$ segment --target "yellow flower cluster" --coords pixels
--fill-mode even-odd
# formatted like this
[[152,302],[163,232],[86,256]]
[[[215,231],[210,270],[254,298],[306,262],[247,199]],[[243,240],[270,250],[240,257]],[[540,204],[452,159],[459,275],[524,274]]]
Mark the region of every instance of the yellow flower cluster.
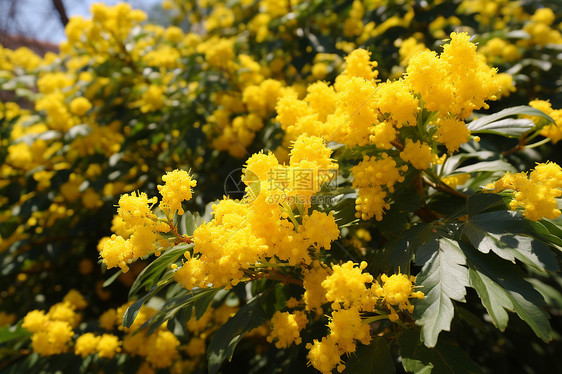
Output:
[[528,43],[532,45],[534,44],[542,46],[549,44],[562,44],[562,35],[560,31],[554,28],[550,28],[556,18],[556,16],[552,10],[546,7],[535,10],[537,11],[531,16],[530,22],[526,23],[523,30],[527,32],[530,36]]
[[[362,322],[361,313],[376,311],[378,305],[391,311],[387,316],[393,322],[399,319],[397,312],[393,307],[412,313],[414,307],[409,303],[409,298],[424,298],[423,293],[419,291],[415,292],[413,284],[415,278],[400,274],[395,274],[389,277],[384,274],[381,277],[381,283],[375,281],[372,275],[363,271],[367,266],[366,261],[358,265],[349,261],[341,265],[333,265],[330,271],[319,272],[305,277],[304,286],[306,290],[318,295],[323,293],[325,299],[319,303],[330,302],[333,310],[328,325],[330,332],[328,336],[307,345],[309,361],[315,368],[323,373],[331,373],[335,366],[340,373],[345,367],[341,360],[341,355],[353,353],[356,349],[356,340],[364,344],[369,344],[371,338],[369,325]],[[305,294],[305,302],[311,299]],[[316,304],[318,300],[312,300]]]
[[[175,279],[188,289],[195,287],[231,287],[247,279],[245,274],[253,267],[261,262],[265,263],[282,261],[292,266],[302,263],[307,264],[312,262],[311,254],[318,251],[322,248],[329,249],[330,243],[339,236],[339,229],[332,214],[327,214],[317,211],[308,212],[312,197],[326,180],[326,175],[337,170],[337,166],[331,158],[331,150],[324,145],[321,139],[303,135],[294,142],[289,165],[280,164],[273,154],[256,154],[248,159],[244,170],[243,181],[246,185],[246,198],[241,201],[226,199],[219,201],[213,208],[214,216],[213,220],[198,227],[193,234],[194,249],[192,253],[186,252],[187,262],[175,272]],[[293,211],[294,207],[300,210],[297,218]]]
[[71,340],[74,334],[73,328],[77,327],[81,320],[81,315],[76,313],[76,309],[82,309],[87,306],[84,298],[76,290],[71,290],[65,297],[63,302],[53,305],[47,313],[40,310],[34,310],[27,313],[23,320],[22,326],[32,333],[31,341],[33,350],[43,356],[47,356],[59,354],[67,352],[70,348]]
[[128,3],[120,3],[113,7],[109,7],[101,3],[92,4],[91,10],[93,17],[91,20],[86,20],[81,17],[72,17],[69,22],[65,30],[68,40],[62,43],[60,47],[62,52],[72,54],[82,49],[89,51],[101,58],[105,54],[106,55],[115,48],[128,36],[132,28],[138,24],[146,18],[146,14],[142,11],[133,9]]
[[404,161],[409,162],[417,169],[421,169],[422,170],[428,168],[431,164],[437,160],[437,156],[433,153],[431,147],[427,144],[420,141],[412,141],[411,139],[407,139],[403,150],[400,154],[400,156]]
[[495,38],[488,40],[484,45],[479,48],[479,52],[486,56],[487,60],[492,63],[511,62],[518,60],[522,57],[521,53],[516,45],[510,43],[500,38]]
[[308,322],[305,312],[297,311],[295,313],[283,312],[277,311],[271,319],[272,329],[267,339],[270,343],[276,340],[275,345],[278,348],[288,348],[292,343],[299,344],[303,341],[300,335],[300,331],[305,327]]
[[[306,98],[300,100],[293,94],[282,96],[277,103],[277,118],[290,140],[304,133],[351,146],[373,145],[378,148],[389,150],[398,147],[401,159],[415,168],[422,170],[439,161],[436,144],[444,144],[451,153],[470,138],[470,132],[463,121],[476,109],[487,107],[485,100],[495,100],[505,87],[504,77],[496,74],[496,70],[487,66],[484,57],[476,53],[476,45],[471,42],[467,33],[452,33],[450,43],[445,45],[442,55],[423,50],[410,57],[405,78],[377,84],[376,63],[370,61],[370,53],[359,48],[347,55],[345,71],[337,77],[333,86],[320,82],[308,86]],[[407,165],[399,165],[385,153],[381,156],[366,159],[352,169],[354,178],[354,187],[358,189],[357,207],[358,215],[366,220],[373,216],[380,220],[384,210],[389,208],[386,192],[392,192],[394,183],[403,181],[402,172],[407,169]],[[416,126],[425,128],[426,124],[417,119],[422,107],[431,112],[436,112],[428,126],[435,129],[433,139],[435,143],[427,140],[405,138],[401,146],[400,140],[408,127]],[[364,178],[360,175],[373,174],[384,176],[380,181],[377,177]]]
[[149,199],[145,193],[123,194],[119,200],[118,216],[114,217],[112,229],[116,233],[110,238],[104,238],[100,243],[100,255],[108,268],[119,266],[125,272],[129,270],[128,265],[140,257],[147,256],[156,250],[155,242],[159,239],[159,233],[165,233],[170,231],[170,226],[168,222],[175,211],[184,213],[181,203],[192,198],[191,188],[197,184],[186,171],[176,170],[166,174],[163,178],[165,184],[157,187],[163,197],[159,207],[168,215],[168,221],[159,219],[152,211],[152,207],[159,200],[155,197]]
[[523,213],[526,218],[535,221],[539,220],[543,218],[554,219],[561,215],[556,199],[562,195],[562,169],[558,164],[551,162],[538,164],[527,176],[527,173],[507,174],[497,181],[486,186],[487,189],[492,189],[496,192],[507,190],[515,190],[514,197],[510,204],[510,209],[515,210],[520,207],[524,209]]
[[414,37],[407,38],[409,39],[399,41],[399,49],[400,65],[406,67],[411,57],[418,54],[418,53],[423,52],[428,50],[424,44],[417,41]]
[[404,180],[402,173],[408,169],[407,165],[398,166],[395,160],[383,152],[380,158],[364,156],[364,159],[357,165],[351,168],[354,178],[352,186],[358,189],[358,196],[356,203],[357,216],[365,220],[375,216],[377,220],[382,220],[383,210],[390,208],[387,199],[387,192],[390,193],[394,192],[394,185]]
[[0,70],[7,72],[13,72],[18,69],[22,69],[25,71],[32,71],[38,67],[43,63],[42,59],[29,49],[24,47],[21,47],[14,50],[7,48],[3,48],[0,44]]
[[424,298],[424,294],[420,291],[413,291],[415,279],[415,277],[402,274],[394,274],[389,277],[385,274],[381,275],[382,287],[375,283],[375,293],[378,297],[382,298],[384,303],[391,311],[389,318],[393,322],[398,320],[399,317],[393,306],[397,307],[401,310],[406,310],[412,314],[414,307],[409,303],[409,298],[416,298],[420,299]]
[[[122,323],[124,314],[131,303],[127,303],[116,309],[109,309],[100,316],[99,323],[100,327],[108,331],[108,333],[98,334],[91,332],[87,332],[77,337],[74,343],[74,354],[83,357],[95,354],[100,358],[113,359],[117,354],[122,353],[132,356],[142,356],[148,369],[156,370],[170,367],[174,364],[178,364],[180,343],[176,336],[163,325],[149,336],[146,329],[138,329],[155,314],[156,310],[142,306],[131,328],[123,328]],[[22,326],[33,333],[31,339],[33,351],[43,356],[57,355],[68,352],[72,346],[73,328],[77,327],[81,320],[81,316],[74,311],[86,307],[83,296],[73,289],[65,297],[63,302],[53,305],[47,313],[39,310],[34,310],[28,313],[24,318]],[[233,315],[232,310],[218,309],[212,313],[210,307],[209,311],[217,321],[223,323]],[[193,357],[201,355],[200,348],[195,347],[196,340],[192,345],[196,352],[188,350],[188,354]],[[117,335],[111,333],[117,326],[126,333],[122,339]]]
[[196,181],[192,179],[190,175],[185,170],[175,170],[164,175],[162,178],[166,185],[158,186],[158,190],[163,197],[160,206],[160,207],[172,216],[175,211],[178,211],[178,214],[183,215],[184,211],[181,205],[182,202],[190,200],[192,196],[191,188],[196,186]]
[[444,46],[444,50],[439,57],[435,52],[422,52],[410,59],[405,83],[409,85],[413,91],[420,94],[426,108],[431,111],[438,111],[442,117],[446,117],[451,114],[463,119],[471,115],[472,111],[483,107],[487,108],[486,100],[495,100],[499,90],[496,75],[496,70],[487,66],[484,57],[476,53],[476,45],[470,42],[470,36],[466,33],[452,33],[450,43]]
[[239,78],[241,92],[226,92],[217,96],[215,100],[219,107],[209,118],[209,123],[202,127],[209,137],[213,137],[211,147],[220,150],[226,150],[235,157],[241,157],[246,155],[246,149],[254,140],[256,133],[263,128],[265,120],[273,113],[277,99],[288,92],[294,92],[291,88],[285,87],[283,82],[273,79],[264,79],[260,65],[247,55],[238,55],[239,63],[233,63],[233,72],[241,71]]
[[120,346],[120,342],[117,336],[110,334],[105,334],[98,336],[92,333],[87,333],[80,336],[76,341],[74,349],[76,355],[84,357],[98,352],[98,357],[111,359],[118,353],[121,351]]
[[[133,356],[143,356],[150,368],[157,369],[170,367],[179,357],[179,351],[180,343],[176,336],[163,325],[151,334],[147,334],[147,328],[141,329],[139,328],[153,316],[157,310],[142,306],[132,325],[128,328],[122,327],[123,316],[126,310],[133,303],[127,303],[116,309],[110,309],[100,316],[100,326],[106,330],[111,331],[117,326],[126,333],[121,342],[110,334],[103,334],[100,338],[107,337],[105,342],[108,346],[105,353],[109,355],[113,352],[117,352],[121,351],[126,354]],[[93,347],[92,338],[87,338],[91,347]],[[101,357],[102,353],[96,348]],[[80,354],[79,353],[75,347],[76,354]],[[88,354],[95,353],[90,350]],[[78,345],[79,338],[76,344]]]
[[[562,139],[562,109],[553,109],[550,102],[542,100],[534,100],[529,103],[529,105],[534,108],[540,110],[551,117],[555,123],[550,123],[542,128],[540,134],[545,137],[550,138],[553,144],[555,144]],[[538,117],[534,117],[533,119],[535,123],[540,124],[542,118]]]

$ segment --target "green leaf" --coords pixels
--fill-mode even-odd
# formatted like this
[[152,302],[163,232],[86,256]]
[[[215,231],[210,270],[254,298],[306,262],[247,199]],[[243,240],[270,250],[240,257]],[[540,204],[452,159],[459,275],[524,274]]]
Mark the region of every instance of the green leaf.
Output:
[[466,205],[467,212],[469,217],[471,217],[486,210],[500,207],[505,209],[506,205],[502,196],[492,193],[475,193],[467,198]]
[[181,217],[180,225],[179,226],[180,230],[180,234],[192,236],[194,232],[197,227],[201,224],[202,220],[198,212],[194,214],[188,211],[186,211]]
[[383,337],[375,337],[369,346],[363,346],[358,349],[356,355],[348,360],[344,373],[355,374],[389,374],[397,372],[390,350],[386,341]]
[[133,303],[126,311],[123,317],[123,326],[127,327],[128,328],[132,325],[138,314],[141,308],[148,298],[148,296],[151,294],[147,294]]
[[554,123],[552,118],[539,110],[528,106],[515,106],[517,107],[508,108],[494,114],[482,117],[468,124],[467,127],[472,133],[491,133],[498,134],[510,137],[518,137],[534,127],[533,123],[523,122],[530,120],[513,119],[498,121],[503,118],[515,115],[524,115],[539,116],[548,120],[549,122]]
[[170,265],[178,260],[193,244],[182,243],[168,250],[149,264],[138,276],[131,287],[129,294],[129,298],[134,297],[140,290],[148,290],[157,283],[163,273]]
[[263,311],[261,305],[261,296],[258,295],[240,309],[235,316],[231,318],[221,327],[215,332],[208,346],[208,355],[209,363],[208,370],[209,374],[216,374],[226,359],[230,360],[238,343],[239,343],[245,333],[263,324],[267,321],[267,317]]
[[422,326],[422,339],[427,347],[434,347],[437,343],[439,333],[443,330],[450,331],[450,327],[454,314],[454,307],[451,300],[465,302],[466,289],[469,285],[468,270],[464,265],[466,265],[466,259],[457,242],[446,238],[439,238],[427,242],[416,251],[416,264],[423,267],[416,279],[416,284],[425,295],[424,299],[415,301],[414,317],[417,324]]
[[431,349],[423,345],[420,341],[420,332],[416,329],[411,329],[402,333],[399,338],[400,354],[403,366],[407,372],[419,374],[458,374],[481,373],[481,369],[467,355],[461,348],[446,341],[440,341],[435,348]]
[[2,344],[12,340],[30,337],[33,334],[27,330],[19,325],[14,326],[5,326],[0,328],[0,344]]
[[120,275],[122,274],[122,270],[120,269],[117,271],[103,283],[103,287],[107,287],[113,283],[119,276]]
[[421,223],[414,226],[401,234],[399,240],[387,251],[389,258],[387,262],[392,266],[395,271],[401,270],[400,271],[409,273],[409,268],[413,252],[415,248],[419,248],[422,244],[431,239],[434,235],[435,228],[432,224]]
[[525,221],[521,220],[516,216],[504,211],[497,211],[480,214],[470,218],[463,226],[462,232],[468,239],[473,246],[483,253],[487,253],[491,250],[503,259],[513,262],[517,259],[522,262],[543,271],[548,270],[558,271],[558,265],[555,257],[551,250],[543,243],[528,236],[519,235],[516,233],[528,231],[530,227]]
[[541,235],[536,235],[540,238],[544,240],[549,244],[557,246],[559,250],[562,250],[562,228],[557,224],[557,220],[552,220],[544,219],[537,222],[533,222],[534,224],[538,224],[546,229],[547,233],[541,233]]
[[157,313],[144,323],[142,327],[148,327],[147,334],[150,334],[156,330],[160,325],[169,320],[182,311],[184,311],[183,317],[190,319],[194,308],[196,312],[196,318],[199,319],[206,311],[219,289],[209,288],[207,289],[195,289],[190,291],[184,290],[184,292],[181,296],[177,296],[167,300]]
[[465,248],[465,252],[469,258],[468,265],[471,286],[476,290],[484,306],[490,315],[495,326],[502,331],[506,328],[509,316],[506,311],[515,311],[523,321],[529,325],[538,337],[547,342],[551,339],[552,330],[548,320],[548,316],[542,309],[544,300],[540,293],[534,289],[532,285],[523,278],[523,274],[517,266],[506,262],[493,255],[484,255],[471,248]]
[[214,299],[215,296],[219,289],[215,289],[214,292],[208,292],[202,293],[195,298],[194,301],[195,314],[197,321],[203,316]]
[[549,308],[554,308],[562,311],[562,294],[559,290],[552,286],[536,278],[527,279],[534,287],[544,298]]
[[467,166],[461,167],[455,170],[451,175],[462,173],[466,173],[483,172],[485,171],[490,172],[504,171],[517,172],[516,168],[508,162],[498,159],[498,160],[478,162]]
[[515,119],[511,118],[509,119],[505,119],[489,123],[475,131],[471,131],[474,133],[489,133],[493,134],[502,135],[508,137],[518,138],[519,137],[534,127],[536,125],[529,119]]

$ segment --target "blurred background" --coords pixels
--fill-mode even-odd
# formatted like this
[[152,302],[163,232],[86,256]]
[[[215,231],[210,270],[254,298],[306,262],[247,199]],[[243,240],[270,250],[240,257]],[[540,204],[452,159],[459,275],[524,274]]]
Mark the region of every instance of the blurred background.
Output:
[[120,2],[125,2],[130,4],[135,8],[144,10],[154,22],[162,25],[168,23],[162,13],[161,0],[36,0],[0,0],[0,42],[4,47],[11,48],[25,46],[32,49],[36,52],[42,54],[48,51],[57,51],[57,45],[65,39],[64,28],[70,17],[75,16],[82,16],[88,18],[91,4],[100,2],[109,5],[114,5]]

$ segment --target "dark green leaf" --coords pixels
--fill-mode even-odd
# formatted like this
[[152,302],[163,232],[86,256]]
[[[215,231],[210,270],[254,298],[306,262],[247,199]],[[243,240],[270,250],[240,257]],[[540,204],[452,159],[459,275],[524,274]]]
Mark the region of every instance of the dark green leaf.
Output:
[[515,311],[521,319],[525,321],[541,339],[548,342],[551,338],[551,328],[548,320],[548,316],[542,309],[544,300],[540,293],[535,290],[532,285],[523,278],[523,274],[517,266],[506,262],[493,255],[484,255],[473,249],[465,247],[464,250],[468,257],[469,274],[471,286],[476,290],[484,306],[492,318],[495,326],[503,331],[507,325],[508,317],[507,311]]
[[474,131],[470,130],[474,133],[488,133],[506,136],[509,137],[517,138],[531,129],[535,126],[533,122],[529,119],[505,119],[486,124],[486,125],[481,127],[477,130]]
[[346,364],[346,368],[344,373],[355,374],[389,374],[397,372],[390,350],[386,341],[383,337],[375,337],[369,346],[363,346],[358,349],[356,355],[351,358]]
[[[467,127],[472,133],[494,133],[509,136],[518,136],[525,132],[523,129],[528,126],[527,131],[534,126],[528,127],[530,125],[522,122],[511,122],[498,121],[503,118],[515,115],[524,115],[539,116],[548,120],[549,122],[554,123],[552,118],[539,110],[528,106],[517,106],[506,109],[494,114],[482,117],[468,124]],[[508,120],[511,121],[522,121],[520,120]]]
[[126,311],[123,317],[123,326],[127,327],[128,328],[132,325],[138,314],[141,308],[148,298],[148,296],[151,294],[147,294],[133,303]]
[[207,289],[195,289],[190,291],[184,290],[183,294],[167,300],[165,303],[156,314],[143,324],[143,327],[148,327],[147,335],[155,331],[161,325],[165,322],[171,319],[180,312],[184,311],[184,317],[191,317],[194,307],[196,310],[198,320],[206,311],[219,289],[209,288]]
[[207,310],[209,306],[213,300],[215,296],[219,289],[215,289],[214,292],[208,292],[202,293],[195,298],[194,301],[195,315],[197,320],[199,320]]
[[558,220],[552,220],[544,219],[535,223],[540,225],[546,229],[549,235],[545,235],[545,233],[541,233],[541,235],[536,236],[550,244],[553,244],[558,247],[558,249],[562,250],[562,228],[557,224]]
[[505,207],[505,203],[502,196],[497,194],[489,193],[476,193],[470,196],[469,196],[466,202],[466,207],[469,217],[471,217],[486,210],[499,207]]
[[137,294],[140,290],[148,290],[157,283],[163,273],[169,266],[180,258],[193,244],[184,244],[180,244],[168,250],[149,264],[139,275],[131,287],[129,294],[129,298],[131,298]]
[[122,270],[120,269],[117,271],[103,283],[103,287],[107,287],[113,283],[119,276],[120,275],[122,274]]
[[528,236],[519,235],[516,233],[528,231],[531,226],[525,221],[521,220],[516,216],[504,211],[497,211],[480,214],[470,218],[463,227],[463,235],[465,235],[473,246],[483,253],[487,253],[491,250],[499,256],[509,261],[515,262],[515,259],[541,270],[558,270],[558,266],[554,255],[550,249],[543,243]]
[[390,249],[388,254],[389,258],[388,263],[392,266],[395,271],[409,272],[409,267],[411,260],[413,251],[434,236],[434,230],[435,228],[432,224],[421,223],[414,226],[401,234],[400,238]]
[[481,369],[467,355],[462,349],[457,346],[445,341],[440,341],[435,348],[431,349],[423,345],[420,341],[420,332],[416,329],[410,329],[401,334],[399,338],[400,354],[403,366],[407,372],[419,374],[460,374],[481,373]]
[[467,166],[461,167],[455,170],[452,174],[464,173],[468,173],[488,171],[493,172],[502,171],[506,171],[515,172],[517,171],[514,166],[507,162],[502,160],[498,160],[478,162]]
[[446,238],[441,238],[428,241],[416,251],[416,264],[423,267],[416,279],[416,284],[425,295],[424,299],[415,301],[414,317],[417,324],[422,326],[422,338],[426,346],[432,347],[436,345],[439,333],[443,330],[449,331],[454,312],[452,300],[465,302],[466,289],[469,285],[468,271],[465,265],[466,259],[457,242]]
[[255,328],[260,326],[266,322],[267,318],[262,309],[261,304],[261,298],[259,295],[246,304],[240,309],[235,316],[231,318],[221,327],[214,334],[208,347],[208,355],[209,363],[208,370],[209,374],[216,374],[226,359],[230,360],[238,343],[239,343],[245,333]]

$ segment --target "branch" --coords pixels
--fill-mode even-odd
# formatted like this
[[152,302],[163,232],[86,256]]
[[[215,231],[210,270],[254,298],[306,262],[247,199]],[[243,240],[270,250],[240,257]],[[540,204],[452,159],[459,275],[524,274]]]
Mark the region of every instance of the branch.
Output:
[[463,199],[467,199],[468,195],[453,188],[443,183],[442,184],[438,184],[433,182],[426,177],[424,175],[423,180],[423,182],[435,189],[461,198]]
[[69,21],[64,4],[63,4],[62,0],[52,0],[53,5],[58,13],[59,14],[60,20],[63,26],[64,26],[65,28]]

